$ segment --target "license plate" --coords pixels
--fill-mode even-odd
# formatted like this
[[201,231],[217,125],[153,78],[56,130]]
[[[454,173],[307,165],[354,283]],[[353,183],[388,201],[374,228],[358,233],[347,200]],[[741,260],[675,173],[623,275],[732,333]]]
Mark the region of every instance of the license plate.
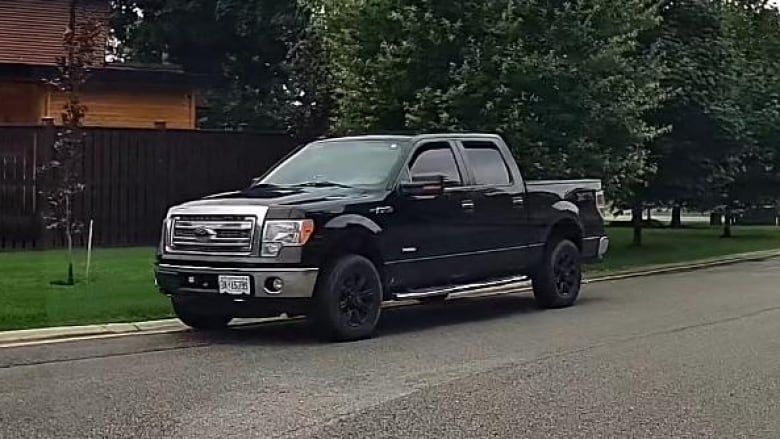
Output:
[[251,295],[250,280],[250,276],[218,276],[219,288],[219,293],[234,296],[246,296]]

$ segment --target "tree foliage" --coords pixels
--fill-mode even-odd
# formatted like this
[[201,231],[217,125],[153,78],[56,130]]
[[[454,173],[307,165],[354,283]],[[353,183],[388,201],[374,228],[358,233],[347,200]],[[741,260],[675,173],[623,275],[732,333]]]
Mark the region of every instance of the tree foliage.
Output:
[[291,125],[306,124],[303,129],[316,131],[322,124],[321,108],[327,108],[327,99],[320,101],[322,81],[309,79],[319,70],[317,30],[309,26],[307,8],[293,1],[261,0],[115,0],[113,26],[116,36],[121,42],[120,57],[128,61],[152,63],[169,62],[181,65],[198,78],[207,106],[201,121],[201,126],[221,128],[286,129]]
[[300,0],[115,0],[115,28],[127,59],[143,62],[171,61],[204,78],[210,109],[205,115],[204,126],[291,130],[304,140],[328,131],[334,134],[392,131],[485,131],[502,133],[510,142],[523,170],[530,177],[599,177],[605,180],[611,199],[620,205],[641,208],[644,203],[705,208],[759,204],[780,197],[780,80],[780,27],[777,7],[766,0]]
[[734,98],[749,137],[741,150],[739,166],[726,190],[729,201],[744,206],[752,206],[764,204],[775,204],[780,196],[780,84],[777,80],[780,74],[780,13],[775,5],[765,0],[734,0],[726,2],[727,17],[725,25],[730,39],[734,42],[736,81],[737,85]]
[[641,42],[643,37],[659,25],[657,11],[650,2],[639,0],[528,1],[498,0],[472,1],[416,0],[324,0],[322,9],[327,31],[326,41],[337,104],[334,113],[334,131],[344,133],[389,130],[469,130],[499,132],[510,141],[523,169],[529,176],[578,177],[604,177],[613,196],[624,197],[630,184],[643,180],[652,167],[647,161],[647,143],[659,134],[658,128],[646,122],[645,115],[665,97],[659,83],[661,71],[654,48]]
[[643,195],[647,201],[659,204],[680,204],[702,208],[712,208],[719,205],[752,204],[760,199],[777,195],[775,182],[778,120],[777,77],[779,33],[776,9],[765,1],[745,0],[718,1],[702,0],[669,0],[662,5],[664,24],[660,29],[659,42],[667,68],[663,83],[673,94],[654,114],[656,123],[670,126],[669,132],[654,143],[652,155],[660,168]]

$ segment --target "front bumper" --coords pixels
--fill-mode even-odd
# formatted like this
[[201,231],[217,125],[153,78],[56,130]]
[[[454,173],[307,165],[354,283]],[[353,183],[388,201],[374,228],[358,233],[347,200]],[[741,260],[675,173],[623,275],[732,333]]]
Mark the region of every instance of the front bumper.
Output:
[[[158,286],[164,293],[176,295],[182,294],[219,295],[218,279],[220,275],[241,276],[249,276],[250,280],[252,293],[251,298],[264,299],[312,298],[318,275],[318,268],[236,268],[208,267],[160,263],[155,266],[155,275]],[[285,286],[279,291],[272,291],[265,287],[269,279],[280,278]]]

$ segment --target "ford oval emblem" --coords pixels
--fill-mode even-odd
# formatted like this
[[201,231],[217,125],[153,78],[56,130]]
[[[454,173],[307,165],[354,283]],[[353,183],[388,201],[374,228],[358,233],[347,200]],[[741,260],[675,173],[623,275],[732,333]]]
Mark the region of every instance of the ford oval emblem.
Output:
[[199,227],[192,232],[196,240],[200,242],[208,242],[217,236],[217,232],[211,229],[204,227]]

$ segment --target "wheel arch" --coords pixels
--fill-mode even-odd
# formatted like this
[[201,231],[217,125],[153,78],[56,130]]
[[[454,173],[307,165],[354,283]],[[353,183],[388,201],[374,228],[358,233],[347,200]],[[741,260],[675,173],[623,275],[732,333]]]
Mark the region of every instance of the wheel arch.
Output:
[[577,218],[567,215],[555,221],[548,231],[545,243],[549,243],[557,239],[570,239],[582,252],[583,246],[584,233],[583,228]]
[[[386,283],[385,260],[381,250],[378,233],[374,230],[382,231],[378,226],[370,228],[367,223],[361,222],[355,222],[344,225],[344,227],[336,227],[332,228],[328,242],[326,246],[327,250],[323,256],[324,263],[331,263],[341,257],[353,254],[363,256],[373,263],[381,278],[384,286]],[[384,294],[387,295],[387,288],[384,288]]]
[[354,227],[360,227],[374,234],[379,234],[384,230],[376,222],[364,216],[356,214],[344,214],[331,219],[323,226],[327,229],[336,230],[342,230]]

